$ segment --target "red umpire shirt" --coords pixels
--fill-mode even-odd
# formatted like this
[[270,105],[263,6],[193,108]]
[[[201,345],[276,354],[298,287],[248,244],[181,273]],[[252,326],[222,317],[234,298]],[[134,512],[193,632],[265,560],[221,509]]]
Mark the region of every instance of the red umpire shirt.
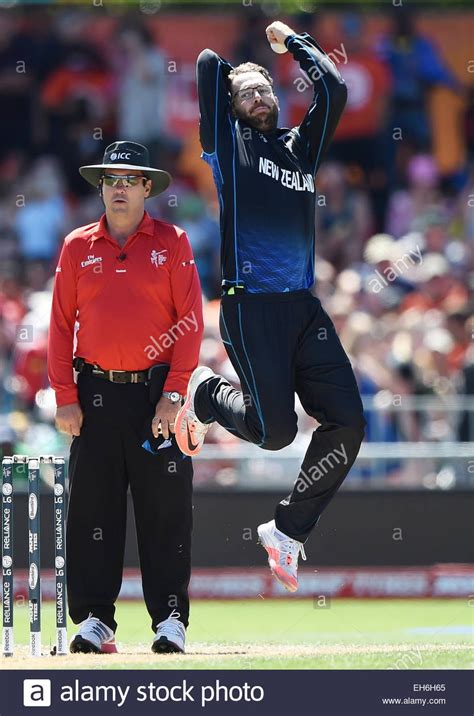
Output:
[[108,234],[105,213],[98,222],[76,229],[66,237],[56,270],[49,337],[48,364],[49,379],[55,392],[58,407],[79,401],[73,377],[72,363],[75,328],[77,323],[75,355],[106,370],[144,370],[157,363],[166,363],[171,366],[163,390],[185,394],[190,374],[197,365],[203,328],[201,287],[190,244],[185,232],[178,227],[152,218],[146,211],[137,230],[122,247]]

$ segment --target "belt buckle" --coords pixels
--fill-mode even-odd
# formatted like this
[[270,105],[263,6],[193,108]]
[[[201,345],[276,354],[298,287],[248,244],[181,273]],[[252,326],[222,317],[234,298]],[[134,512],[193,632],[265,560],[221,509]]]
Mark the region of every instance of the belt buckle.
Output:
[[110,382],[123,383],[126,381],[116,380],[115,381],[114,374],[121,374],[126,373],[126,371],[120,370],[109,370],[108,373]]

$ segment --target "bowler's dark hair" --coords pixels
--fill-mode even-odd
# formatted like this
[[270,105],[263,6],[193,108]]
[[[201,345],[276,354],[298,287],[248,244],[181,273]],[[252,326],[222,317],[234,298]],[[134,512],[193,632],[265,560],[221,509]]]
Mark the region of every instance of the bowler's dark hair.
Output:
[[273,86],[273,79],[267,69],[255,63],[251,62],[247,62],[241,64],[236,67],[229,73],[228,78],[231,83],[238,75],[250,72],[259,72],[268,81],[271,86]]

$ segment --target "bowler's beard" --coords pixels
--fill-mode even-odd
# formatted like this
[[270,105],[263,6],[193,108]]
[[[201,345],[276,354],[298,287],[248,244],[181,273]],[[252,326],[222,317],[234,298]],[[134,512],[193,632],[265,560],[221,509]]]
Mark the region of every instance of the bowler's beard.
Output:
[[274,104],[270,107],[268,107],[269,111],[265,115],[257,114],[251,114],[254,108],[250,111],[243,112],[241,108],[234,106],[234,113],[237,117],[245,122],[255,129],[263,133],[271,132],[276,129],[278,121],[278,116],[279,112],[276,104]]

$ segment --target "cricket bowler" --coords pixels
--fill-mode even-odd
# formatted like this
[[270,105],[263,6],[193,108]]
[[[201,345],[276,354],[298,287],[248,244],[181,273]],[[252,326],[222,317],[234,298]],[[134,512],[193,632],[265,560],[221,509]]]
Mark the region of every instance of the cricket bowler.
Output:
[[176,418],[176,440],[183,453],[195,456],[201,449],[207,431],[215,420],[235,436],[268,450],[279,450],[293,442],[297,432],[297,418],[294,407],[296,392],[306,413],[318,421],[291,493],[276,506],[274,518],[258,527],[259,540],[266,550],[273,575],[292,593],[298,588],[297,571],[299,554],[305,560],[304,543],[347,475],[359,451],[365,428],[362,404],[352,368],[331,321],[312,290],[315,279],[315,177],[348,98],[346,86],[333,62],[308,33],[298,34],[283,22],[275,21],[265,30],[269,43],[289,52],[312,83],[313,91],[307,111],[299,127],[278,128],[279,104],[268,70],[249,61],[235,67],[208,48],[199,54],[197,70],[202,158],[211,166],[220,204],[222,291],[220,333],[243,390],[236,390],[226,379],[201,366],[190,377],[186,399]]

